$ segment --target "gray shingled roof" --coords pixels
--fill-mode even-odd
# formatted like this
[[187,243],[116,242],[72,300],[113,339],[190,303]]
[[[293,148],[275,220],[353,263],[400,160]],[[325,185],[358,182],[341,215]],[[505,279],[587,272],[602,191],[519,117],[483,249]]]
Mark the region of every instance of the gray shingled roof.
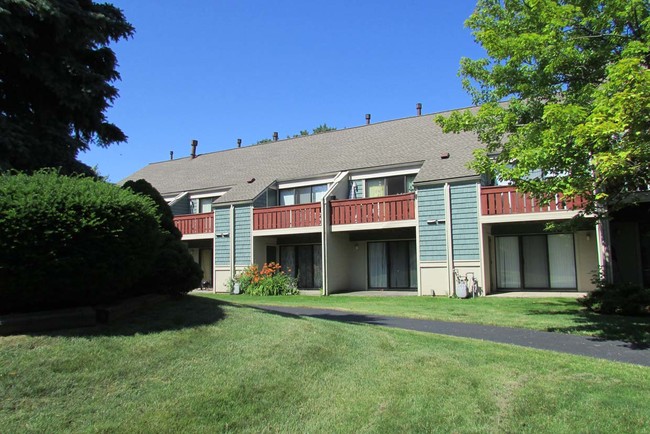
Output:
[[[473,150],[480,146],[474,134],[444,134],[433,121],[434,115],[423,115],[313,135],[198,155],[195,159],[185,158],[150,164],[120,182],[144,178],[164,195],[196,190],[231,187],[217,202],[226,203],[252,200],[276,180],[298,179],[343,171],[410,163],[424,163],[415,180],[416,183],[441,181],[449,179],[478,176],[466,167],[466,163],[471,160]],[[449,159],[440,159],[441,154],[449,152]]]

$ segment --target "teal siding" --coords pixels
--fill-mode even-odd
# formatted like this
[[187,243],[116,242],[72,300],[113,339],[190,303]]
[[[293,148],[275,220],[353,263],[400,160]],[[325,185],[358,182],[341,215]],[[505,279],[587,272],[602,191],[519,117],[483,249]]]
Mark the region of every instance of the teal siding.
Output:
[[251,246],[251,228],[252,224],[251,219],[251,207],[247,205],[245,206],[235,206],[234,243],[235,265],[249,265],[252,263]]
[[447,259],[446,250],[446,239],[445,230],[446,224],[427,224],[428,220],[445,220],[444,195],[444,186],[428,186],[417,189],[419,237],[420,259],[423,261],[435,261]]
[[348,189],[348,197],[353,185],[356,185],[356,194],[354,198],[363,198],[365,197],[364,186],[365,184],[363,180],[353,180],[355,181],[350,181]]
[[170,206],[173,216],[179,215],[183,215],[190,214],[190,203],[189,198],[186,194],[172,205]]
[[215,211],[215,266],[230,266],[230,237],[222,237],[217,235],[230,232],[230,208],[217,208]]
[[473,184],[451,185],[451,192],[452,236],[454,260],[480,260],[479,245],[479,234],[477,184]]

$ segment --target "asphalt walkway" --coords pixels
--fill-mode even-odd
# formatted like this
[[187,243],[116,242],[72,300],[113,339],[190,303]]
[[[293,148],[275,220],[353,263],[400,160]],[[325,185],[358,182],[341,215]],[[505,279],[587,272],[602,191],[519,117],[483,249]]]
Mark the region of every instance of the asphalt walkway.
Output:
[[366,324],[467,338],[479,339],[494,342],[597,358],[646,366],[650,366],[650,346],[639,347],[633,344],[621,341],[604,340],[600,338],[514,328],[464,323],[459,323],[373,315],[326,309],[276,306],[253,306],[266,311],[291,316],[310,317],[347,323]]

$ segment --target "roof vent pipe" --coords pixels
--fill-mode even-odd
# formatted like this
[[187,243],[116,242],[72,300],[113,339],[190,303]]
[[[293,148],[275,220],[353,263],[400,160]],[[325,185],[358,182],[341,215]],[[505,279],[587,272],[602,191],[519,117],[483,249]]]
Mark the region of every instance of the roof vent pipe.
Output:
[[191,157],[192,159],[196,158],[196,149],[198,145],[198,141],[196,140],[192,140],[191,147]]
[[371,114],[366,114],[365,117],[366,121],[366,125],[369,125],[370,124]]
[[273,141],[278,141],[278,132],[274,132],[273,135]]
[[237,140],[237,147],[240,148],[241,146],[242,140],[243,139],[239,138]]
[[170,151],[170,160],[173,160],[174,152],[172,151]]
[[422,104],[421,103],[417,103],[416,106],[417,116],[421,116],[422,106]]

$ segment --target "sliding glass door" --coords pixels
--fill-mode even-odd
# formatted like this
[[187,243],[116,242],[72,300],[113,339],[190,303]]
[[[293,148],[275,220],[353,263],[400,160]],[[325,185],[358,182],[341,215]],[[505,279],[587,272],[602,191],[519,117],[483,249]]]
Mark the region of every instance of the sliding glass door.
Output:
[[280,264],[284,272],[293,277],[298,277],[298,288],[322,288],[322,249],[321,244],[313,245],[280,246]]
[[576,289],[577,285],[574,244],[573,234],[543,234],[541,235],[509,236],[501,236],[496,238],[496,248],[497,288],[504,289]]
[[388,242],[368,242],[368,284],[370,289],[382,289],[386,288],[395,289],[413,289],[417,288],[417,266],[415,250],[415,241],[392,241]]

